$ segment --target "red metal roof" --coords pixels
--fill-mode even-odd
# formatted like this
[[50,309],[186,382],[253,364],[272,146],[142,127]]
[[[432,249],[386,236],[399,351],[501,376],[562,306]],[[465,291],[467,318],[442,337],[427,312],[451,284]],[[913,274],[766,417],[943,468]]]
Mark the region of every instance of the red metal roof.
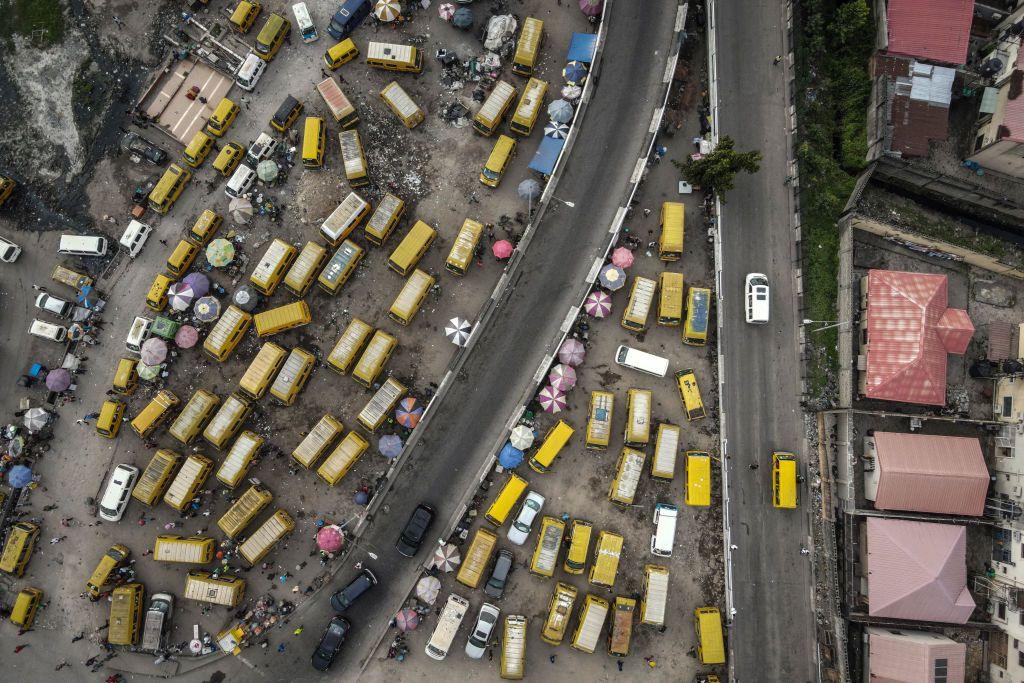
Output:
[[966,528],[961,526],[881,518],[867,518],[868,587],[869,615],[888,618],[963,624],[968,621],[976,605],[966,586]]
[[[1014,99],[1008,99],[1005,105],[1001,127],[1007,128],[1008,134],[1001,136],[1001,139],[1010,139],[1019,142],[1024,142],[1024,95],[1020,95]],[[1021,49],[1019,54],[1024,55],[1024,49]]]
[[894,95],[892,99],[891,112],[891,122],[893,130],[890,151],[900,152],[904,157],[918,157],[927,156],[930,152],[930,141],[935,140],[945,140],[948,136],[949,107],[931,104],[925,101],[914,100],[905,95]]
[[888,0],[887,18],[888,28],[888,52],[916,57],[928,61],[957,65],[966,64],[974,0]]
[[979,516],[983,513],[989,482],[989,475],[978,438],[880,432],[875,432],[874,439],[876,447],[878,475],[878,488],[875,500],[875,508],[882,509]]
[[911,681],[934,681],[936,659],[946,659],[946,679],[947,683],[961,683],[965,682],[966,645],[955,641],[939,633],[909,630],[869,627],[867,631],[869,636],[869,658],[870,680],[874,683],[905,683]]
[[872,398],[927,405],[945,405],[947,353],[962,354],[973,333],[974,327],[965,311],[950,313],[947,307],[947,277],[942,275],[880,270],[870,270],[868,277],[868,301],[867,310],[868,340],[865,396]]

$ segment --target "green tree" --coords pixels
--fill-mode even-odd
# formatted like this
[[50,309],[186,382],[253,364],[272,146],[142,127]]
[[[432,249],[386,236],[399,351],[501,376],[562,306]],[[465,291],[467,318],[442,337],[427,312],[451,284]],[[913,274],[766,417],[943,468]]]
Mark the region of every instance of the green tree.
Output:
[[733,188],[733,181],[738,172],[757,173],[763,155],[758,151],[739,152],[734,149],[735,145],[734,140],[728,136],[723,136],[714,150],[700,159],[696,160],[689,159],[684,162],[672,159],[672,163],[678,168],[689,183],[717,196],[724,202],[724,194]]

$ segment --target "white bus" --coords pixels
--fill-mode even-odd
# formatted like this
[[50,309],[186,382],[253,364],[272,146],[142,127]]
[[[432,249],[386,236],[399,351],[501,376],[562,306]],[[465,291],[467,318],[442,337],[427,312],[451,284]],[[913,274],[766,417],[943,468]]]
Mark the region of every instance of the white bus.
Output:
[[304,43],[311,43],[317,41],[319,37],[318,33],[313,23],[305,2],[300,2],[292,5],[292,11],[295,18],[298,29]]
[[641,351],[621,344],[616,350],[616,362],[622,366],[659,377],[663,377],[668,373],[669,362],[667,358]]

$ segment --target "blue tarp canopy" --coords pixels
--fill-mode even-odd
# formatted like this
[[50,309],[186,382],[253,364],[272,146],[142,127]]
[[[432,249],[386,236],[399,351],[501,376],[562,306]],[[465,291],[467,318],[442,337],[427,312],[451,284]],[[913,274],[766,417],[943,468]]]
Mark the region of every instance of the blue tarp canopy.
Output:
[[550,175],[553,171],[556,162],[566,140],[547,137],[543,137],[539,146],[529,166],[530,169],[537,171],[545,175]]
[[592,62],[596,48],[597,40],[597,34],[577,33],[573,33],[568,50],[567,61],[580,61],[588,64]]

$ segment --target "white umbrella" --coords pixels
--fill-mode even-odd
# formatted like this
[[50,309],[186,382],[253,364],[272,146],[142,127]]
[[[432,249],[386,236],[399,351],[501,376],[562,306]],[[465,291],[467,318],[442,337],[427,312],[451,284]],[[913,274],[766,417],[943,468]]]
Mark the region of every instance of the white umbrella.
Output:
[[395,21],[401,15],[401,9],[399,3],[395,0],[378,0],[375,5],[374,12],[378,20],[387,23]]
[[533,444],[535,437],[533,431],[525,425],[517,425],[512,431],[510,435],[510,442],[514,448],[525,451]]
[[254,213],[254,209],[250,200],[244,197],[235,197],[229,204],[228,210],[231,214],[234,221],[238,223],[248,223]]
[[464,346],[468,340],[473,326],[467,320],[456,317],[451,319],[445,329],[445,335],[457,346]]
[[50,417],[50,413],[39,407],[35,407],[28,410],[23,417],[23,424],[32,434],[44,428],[49,423]]
[[433,576],[425,576],[418,581],[416,589],[416,596],[428,604],[433,605],[439,594],[441,587],[441,583],[439,579]]

